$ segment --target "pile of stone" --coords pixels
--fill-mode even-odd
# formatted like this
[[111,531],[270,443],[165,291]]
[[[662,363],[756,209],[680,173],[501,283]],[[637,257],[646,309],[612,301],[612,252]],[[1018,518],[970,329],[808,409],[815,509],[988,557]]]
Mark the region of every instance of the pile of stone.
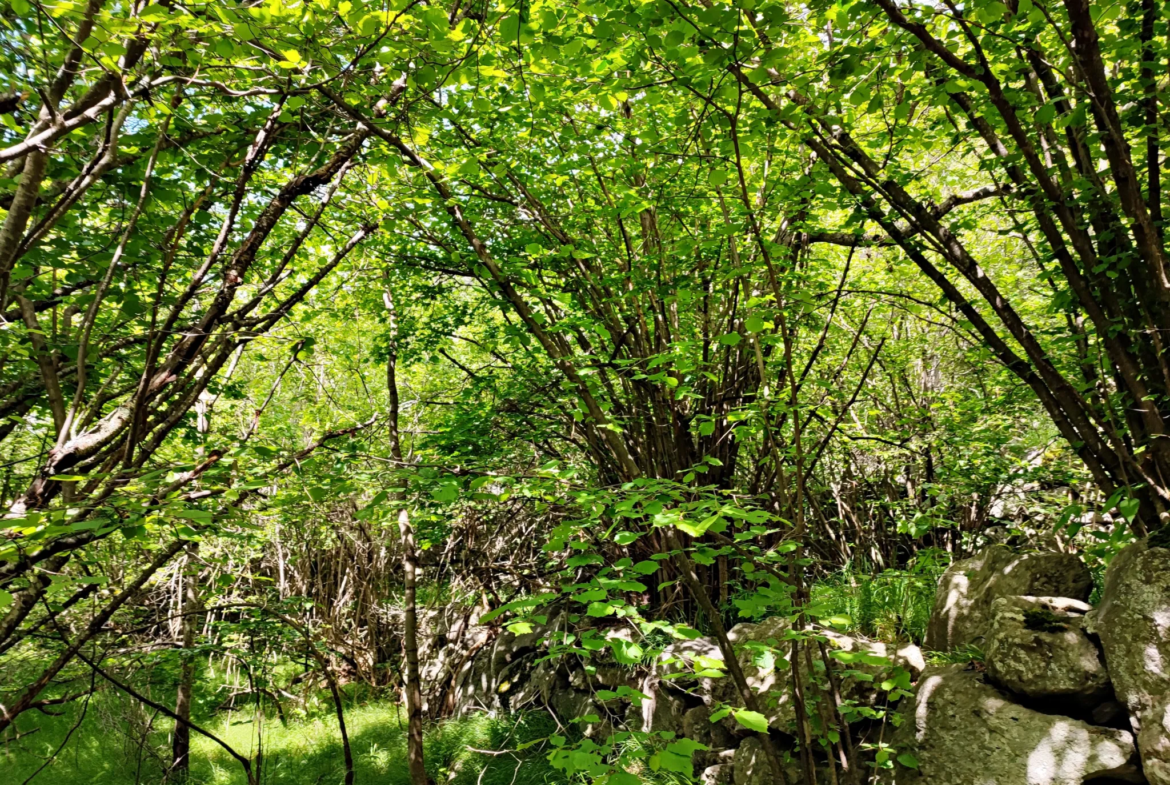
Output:
[[[906,761],[880,773],[882,781],[896,785],[1071,785],[1131,782],[1170,785],[1170,550],[1139,543],[1127,547],[1111,562],[1097,609],[1086,604],[1094,583],[1084,563],[1075,555],[1051,552],[1019,554],[995,545],[974,558],[955,563],[941,579],[925,647],[959,664],[927,666],[917,645],[893,646],[817,628],[822,657],[787,664],[789,621],[779,618],[736,625],[728,632],[750,686],[758,695],[774,739],[794,741],[797,719],[792,692],[794,674],[810,694],[830,683],[848,706],[877,708],[887,694],[875,686],[890,673],[907,674],[918,686],[897,708],[904,721],[883,737]],[[742,705],[729,678],[710,677],[724,657],[713,639],[681,641],[667,648],[651,667],[628,667],[606,658],[547,657],[544,640],[567,623],[564,614],[546,626],[519,633],[470,626],[475,656],[436,651],[448,706],[456,713],[547,707],[564,723],[584,718],[584,734],[600,740],[614,730],[671,731],[706,746],[694,759],[704,784],[764,785],[773,781],[758,739],[731,718],[708,721],[718,705]],[[873,732],[863,718],[853,730],[858,739]],[[795,762],[788,781],[802,782]],[[630,700],[635,690],[650,699]]]
[[1087,605],[1093,582],[1085,565],[1075,555],[1055,553],[1014,554],[1004,547],[993,547],[974,558],[954,564],[941,579],[926,645],[942,653],[973,645],[983,651],[983,669],[960,665],[927,668],[919,679],[913,705],[902,708],[907,720],[891,740],[896,748],[908,750],[918,762],[917,768],[898,767],[891,775],[896,785],[968,785],[975,782],[1002,785],[1070,785],[1132,782],[1170,785],[1170,718],[1167,714],[1170,681],[1170,549],[1152,548],[1144,541],[1126,547],[1111,562],[1098,608]]

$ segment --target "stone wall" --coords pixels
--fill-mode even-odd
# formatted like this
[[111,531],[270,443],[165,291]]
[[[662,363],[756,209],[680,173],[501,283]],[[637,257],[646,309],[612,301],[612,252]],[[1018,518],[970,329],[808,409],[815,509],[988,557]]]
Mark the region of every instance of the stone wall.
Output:
[[[1070,785],[1130,782],[1170,785],[1170,551],[1141,542],[1127,547],[1110,564],[1101,603],[1093,610],[1087,603],[1093,580],[1077,556],[1059,553],[1016,553],[997,545],[948,569],[940,581],[927,640],[929,656],[914,645],[890,645],[815,627],[817,657],[796,663],[796,672],[808,695],[837,696],[848,711],[855,745],[880,741],[892,747],[891,768],[867,769],[860,780],[907,785]],[[522,634],[475,624],[473,612],[430,620],[434,634],[424,675],[434,713],[504,712],[535,708],[548,709],[564,724],[577,719],[585,735],[600,740],[616,730],[670,731],[705,745],[693,758],[700,782],[764,785],[773,781],[757,739],[731,717],[709,722],[717,707],[742,705],[729,677],[716,678],[723,656],[713,639],[677,641],[651,662],[636,667],[617,664],[611,653],[549,658],[544,643],[552,631],[565,629],[567,614]],[[765,708],[770,735],[791,758],[796,736],[789,620],[773,618],[735,626],[728,632],[749,683]],[[889,679],[897,676],[917,686],[898,706],[887,707]],[[824,759],[819,783],[846,782],[834,762]],[[799,767],[792,763],[788,782],[802,782]],[[881,713],[888,707],[901,716],[899,725]],[[604,635],[630,635],[615,627]]]

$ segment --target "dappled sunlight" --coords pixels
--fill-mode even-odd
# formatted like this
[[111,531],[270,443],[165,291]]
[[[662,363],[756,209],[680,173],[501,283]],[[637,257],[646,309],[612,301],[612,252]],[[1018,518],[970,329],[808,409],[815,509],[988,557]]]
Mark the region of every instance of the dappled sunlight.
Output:
[[1153,641],[1145,646],[1143,660],[1146,670],[1153,674],[1164,676],[1166,675],[1166,665],[1159,645],[1157,641]]
[[917,733],[917,738],[921,741],[928,726],[929,710],[930,701],[933,693],[943,682],[942,676],[935,675],[923,679],[918,687],[918,693],[917,704],[915,708],[915,717]]

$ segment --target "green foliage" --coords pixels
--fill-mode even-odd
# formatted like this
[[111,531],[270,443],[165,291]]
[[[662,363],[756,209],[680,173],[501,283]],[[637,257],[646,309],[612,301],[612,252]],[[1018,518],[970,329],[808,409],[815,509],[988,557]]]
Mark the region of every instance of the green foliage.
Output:
[[[524,745],[547,736],[557,726],[546,714],[536,713],[494,719],[481,714],[428,727],[425,739],[428,771],[435,780],[470,785],[474,783],[535,785],[550,782],[556,773],[547,765],[539,745]],[[100,782],[104,785],[118,785],[159,780],[159,756],[166,757],[171,723],[151,717],[125,698],[104,691],[93,698],[84,721],[70,739],[69,754],[59,756],[39,777],[63,785]],[[283,724],[269,711],[260,727],[249,708],[200,717],[209,730],[237,749],[255,749],[258,730],[263,737],[265,781],[285,785],[315,785],[343,780],[344,769],[336,720],[327,701],[308,714]],[[349,704],[346,715],[359,781],[373,785],[407,785],[405,718],[401,707],[388,699]],[[79,707],[73,703],[63,714],[38,721],[39,732],[0,754],[0,775],[7,781],[20,782],[42,764],[75,724]],[[211,741],[193,734],[191,785],[234,785],[245,782],[239,765]],[[500,751],[498,756],[472,750]],[[207,706],[219,701],[201,701]],[[146,732],[146,743],[138,736]]]
[[939,577],[947,565],[946,554],[920,551],[910,568],[905,570],[885,570],[873,575],[852,562],[841,570],[818,581],[812,587],[812,604],[824,609],[825,615],[839,616],[849,621],[847,628],[866,636],[886,640],[907,640],[920,644],[925,635],[931,612]]

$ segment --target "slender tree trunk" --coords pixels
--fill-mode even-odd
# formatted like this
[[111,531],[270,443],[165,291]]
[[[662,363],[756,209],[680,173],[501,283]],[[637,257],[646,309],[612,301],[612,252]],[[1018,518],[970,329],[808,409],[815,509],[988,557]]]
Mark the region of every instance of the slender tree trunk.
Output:
[[192,567],[189,555],[187,569],[183,576],[183,598],[180,608],[181,641],[184,654],[177,693],[175,713],[179,719],[176,723],[172,743],[172,760],[170,772],[170,781],[184,784],[189,778],[190,729],[189,724],[196,669],[191,652],[195,645],[199,621],[198,611],[200,600],[198,590],[198,566]]
[[[417,553],[404,491],[396,494],[401,504],[398,515],[398,522],[402,541],[404,577],[404,638],[405,660],[404,689],[408,720],[408,762],[412,785],[428,785],[424,762],[422,719],[422,698],[420,682],[417,631]],[[401,463],[403,459],[399,429],[399,397],[396,372],[398,344],[397,321],[392,294],[387,287],[384,300],[389,313],[391,334],[389,355],[387,362],[387,382],[389,401],[389,431],[391,451],[395,460]]]

